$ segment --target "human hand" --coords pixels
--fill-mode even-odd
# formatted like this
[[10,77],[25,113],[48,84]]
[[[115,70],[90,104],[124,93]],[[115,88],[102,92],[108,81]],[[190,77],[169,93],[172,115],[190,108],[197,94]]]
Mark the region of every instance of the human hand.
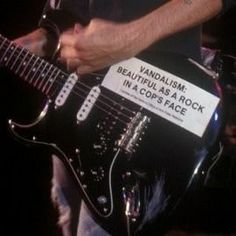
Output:
[[142,50],[142,40],[139,39],[140,32],[137,25],[129,23],[120,24],[98,19],[93,19],[88,26],[84,27],[78,24],[76,24],[73,31],[68,31],[62,34],[61,39],[61,47],[60,60],[65,63],[70,71],[77,71],[78,74],[83,74],[93,72],[107,67],[122,60],[132,57]]
[[[42,57],[48,56],[53,53],[51,52],[53,48],[51,45],[54,44],[54,41],[51,43],[48,42],[50,41],[46,30],[42,28],[40,28],[27,34],[17,38],[13,40],[15,44],[19,45],[25,48],[30,51],[30,52]],[[45,50],[48,48],[50,48],[50,50]]]

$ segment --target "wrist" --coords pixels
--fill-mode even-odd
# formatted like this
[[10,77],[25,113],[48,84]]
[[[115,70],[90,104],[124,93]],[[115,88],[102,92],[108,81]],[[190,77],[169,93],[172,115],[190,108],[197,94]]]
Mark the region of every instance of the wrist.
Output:
[[148,24],[148,20],[144,18],[140,18],[140,19],[127,23],[126,25],[127,31],[126,29],[125,39],[126,43],[128,40],[128,44],[126,46],[129,51],[132,57],[138,54],[150,46],[151,46],[152,43],[154,43],[153,34],[152,30],[150,30],[150,25]]

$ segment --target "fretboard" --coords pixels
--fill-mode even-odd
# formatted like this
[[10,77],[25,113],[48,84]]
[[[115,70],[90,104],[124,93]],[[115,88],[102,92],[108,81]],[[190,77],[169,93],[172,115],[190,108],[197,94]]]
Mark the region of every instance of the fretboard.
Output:
[[18,45],[4,37],[0,34],[0,65],[4,66],[31,85],[39,90],[43,93],[48,96],[52,95],[57,88],[62,87],[68,75],[54,65],[49,63],[43,59],[33,54],[26,49]]

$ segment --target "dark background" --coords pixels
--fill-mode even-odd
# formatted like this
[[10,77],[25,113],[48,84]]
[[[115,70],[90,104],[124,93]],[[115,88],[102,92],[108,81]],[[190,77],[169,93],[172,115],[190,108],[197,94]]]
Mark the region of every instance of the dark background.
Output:
[[[1,206],[3,219],[3,231],[2,235],[18,235],[47,236],[56,235],[57,231],[56,226],[56,215],[50,202],[49,193],[50,186],[51,168],[50,161],[40,149],[36,151],[21,145],[10,136],[7,127],[7,119],[12,118],[18,120],[24,120],[24,117],[33,117],[32,111],[35,103],[38,104],[38,94],[33,94],[23,87],[21,83],[6,71],[1,68],[0,73],[1,82],[0,107],[1,170],[2,178],[1,194],[3,198]],[[236,99],[234,92],[235,84],[232,73],[235,61],[226,56],[224,59],[224,66],[227,70],[226,86],[229,99],[227,105],[229,108],[230,114],[227,119],[227,125],[228,129],[225,133],[225,138],[228,144],[224,160],[219,163],[218,168],[214,174],[215,182],[209,187],[200,187],[188,196],[184,202],[176,221],[177,226],[189,232],[199,231],[211,234],[218,233],[236,235],[236,219],[235,176],[233,170],[235,163],[235,147],[236,143],[235,138],[235,122],[236,116],[234,111]],[[37,25],[44,3],[42,0],[36,2],[31,0],[11,1],[1,0],[0,5],[0,33],[8,38],[13,39],[33,30]],[[224,55],[236,56],[236,12],[234,8],[225,15],[214,19],[205,24],[203,28],[203,45],[215,49],[220,49]]]
[[[56,235],[57,231],[55,213],[50,201],[50,190],[51,164],[48,156],[40,150],[35,150],[27,147],[15,141],[8,131],[8,126],[7,122],[9,118],[18,121],[31,121],[30,119],[38,115],[33,104],[38,104],[39,100],[38,94],[33,91],[28,91],[21,82],[3,69],[0,72],[0,77],[2,82],[1,87],[0,103],[1,111],[0,121],[1,157],[2,162],[1,167],[2,181],[1,194],[3,199],[2,202],[1,212],[3,217],[1,235],[47,236]],[[29,32],[37,26],[45,0],[36,1],[28,0],[12,1],[0,0],[0,33],[10,39],[13,39]]]

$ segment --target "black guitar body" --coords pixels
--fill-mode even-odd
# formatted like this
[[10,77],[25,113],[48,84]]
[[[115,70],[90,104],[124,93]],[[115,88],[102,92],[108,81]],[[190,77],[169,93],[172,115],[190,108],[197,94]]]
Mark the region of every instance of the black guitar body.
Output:
[[[44,108],[34,121],[21,124],[14,121],[9,122],[10,129],[15,136],[27,143],[43,145],[52,149],[65,164],[74,179],[83,198],[96,220],[114,235],[133,235],[143,230],[147,225],[155,220],[158,227],[158,219],[169,215],[175,208],[191,184],[195,176],[201,175],[204,162],[213,154],[208,152],[216,145],[221,127],[222,107],[218,105],[202,138],[147,110],[100,85],[103,81],[103,76],[83,76],[62,107],[54,104],[60,90],[55,90],[47,95]],[[221,97],[217,81],[186,58],[182,56],[165,53],[152,54],[146,53],[139,57],[145,61],[164,70],[183,78],[216,96]],[[86,119],[80,119],[78,114],[92,89],[99,90],[100,91]],[[129,143],[130,139],[136,142]]]

